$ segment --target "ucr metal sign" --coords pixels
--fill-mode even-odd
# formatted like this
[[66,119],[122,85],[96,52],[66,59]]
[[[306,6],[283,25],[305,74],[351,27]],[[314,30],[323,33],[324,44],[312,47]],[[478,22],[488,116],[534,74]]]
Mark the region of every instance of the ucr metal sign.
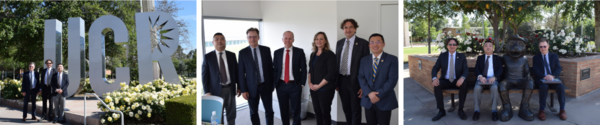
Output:
[[[175,20],[170,14],[163,12],[147,12],[143,13],[135,13],[138,51],[137,53],[140,84],[145,84],[154,80],[152,72],[152,61],[158,61],[164,76],[166,82],[180,84],[175,68],[170,57],[176,50],[179,44],[179,30]],[[129,39],[128,30],[124,22],[117,17],[110,15],[105,15],[94,21],[89,29],[89,65],[89,73],[91,87],[98,95],[120,89],[119,83],[124,82],[130,83],[129,71],[129,67],[120,67],[116,68],[116,79],[114,83],[110,84],[105,77],[105,68],[104,35],[102,31],[107,28],[111,29],[114,33],[114,42],[119,45],[125,44]],[[78,82],[85,78],[85,28],[85,22],[81,17],[68,18],[68,26],[69,32],[68,36],[69,72],[69,81],[73,82],[68,88],[69,96],[72,96],[79,86],[73,83]],[[51,59],[60,64],[62,60],[62,44],[61,40],[62,32],[62,24],[59,20],[53,19],[47,19],[45,23],[44,50],[44,59]],[[157,50],[153,51],[152,44],[152,33],[155,33],[158,40]]]

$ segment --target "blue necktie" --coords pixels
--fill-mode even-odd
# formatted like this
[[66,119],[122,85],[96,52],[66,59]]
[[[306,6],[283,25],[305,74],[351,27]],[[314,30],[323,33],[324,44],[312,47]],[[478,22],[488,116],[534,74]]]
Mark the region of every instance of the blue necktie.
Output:
[[30,76],[32,85],[31,89],[34,89],[35,88],[35,84],[34,77],[35,77],[32,71]]
[[546,71],[546,74],[545,75],[551,74],[550,73],[550,71],[549,66],[545,57],[547,56],[543,55],[543,65]]
[[257,51],[256,51],[258,47],[253,49],[254,53],[253,51],[255,66],[256,71],[255,73],[257,74],[257,78],[259,83],[262,81],[261,78],[259,68],[259,63],[257,57]]
[[376,72],[378,64],[378,60],[380,59],[376,58],[375,57],[375,62],[373,64],[373,69],[372,67],[373,71],[373,75],[372,82],[374,82],[376,78],[376,73],[378,72]]

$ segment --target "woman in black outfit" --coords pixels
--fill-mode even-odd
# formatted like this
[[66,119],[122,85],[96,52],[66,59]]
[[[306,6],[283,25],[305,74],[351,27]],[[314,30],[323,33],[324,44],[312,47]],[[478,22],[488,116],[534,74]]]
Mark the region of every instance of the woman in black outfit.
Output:
[[316,116],[317,121],[317,125],[331,125],[331,107],[332,101],[334,97],[335,91],[335,84],[334,79],[338,73],[336,62],[336,56],[330,49],[326,34],[323,32],[318,32],[315,36],[312,45],[313,47],[309,62],[309,71],[308,76],[310,92]]

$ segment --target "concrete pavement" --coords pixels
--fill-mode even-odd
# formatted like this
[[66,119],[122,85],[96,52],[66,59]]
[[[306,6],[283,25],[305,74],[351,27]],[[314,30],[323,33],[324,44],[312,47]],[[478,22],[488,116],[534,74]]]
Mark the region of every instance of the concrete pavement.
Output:
[[[0,124],[3,125],[20,125],[24,124],[39,125],[60,125],[60,123],[53,124],[52,122],[49,122],[45,120],[40,120],[40,122],[39,122],[32,120],[31,119],[31,115],[29,114],[27,115],[27,119],[24,123],[22,120],[22,110],[18,110],[13,108],[11,108],[4,106],[0,106]],[[35,116],[39,119],[41,119],[41,116],[37,115],[39,116]],[[67,123],[62,125],[71,125]]]

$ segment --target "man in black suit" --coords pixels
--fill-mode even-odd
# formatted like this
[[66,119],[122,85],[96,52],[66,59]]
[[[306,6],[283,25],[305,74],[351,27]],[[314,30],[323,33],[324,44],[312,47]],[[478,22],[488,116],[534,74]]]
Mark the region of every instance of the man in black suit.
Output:
[[558,79],[562,71],[562,67],[559,62],[558,55],[554,53],[550,53],[548,50],[550,46],[545,38],[541,38],[539,41],[540,54],[535,55],[533,58],[533,72],[536,77],[534,81],[539,87],[539,97],[540,109],[537,117],[541,120],[545,120],[545,111],[544,113],[545,108],[547,93],[548,89],[551,88],[555,89],[557,93],[558,99],[560,105],[560,109],[559,116],[561,120],[566,120],[567,116],[564,109],[565,105],[565,88],[563,83],[559,84],[551,84],[541,83],[541,78],[547,81],[551,81],[556,78]]
[[253,125],[260,125],[259,110],[258,111],[259,102],[262,98],[265,110],[266,120],[267,125],[273,125],[273,119],[274,113],[272,107],[272,92],[274,91],[273,86],[273,68],[270,48],[265,46],[258,45],[259,35],[259,30],[255,28],[251,28],[247,30],[247,38],[250,46],[243,49],[239,51],[239,56],[238,71],[240,88],[244,99],[248,100],[248,104],[250,108],[250,112],[251,120]]
[[[501,57],[493,54],[493,48],[494,50],[493,43],[489,40],[485,40],[483,47],[485,54],[477,57],[477,61],[475,67],[475,73],[478,78],[478,80],[475,85],[474,90],[474,103],[475,101],[474,109],[475,111],[473,116],[473,120],[478,120],[480,113],[480,107],[483,87],[489,87],[491,92],[492,107],[492,121],[498,121],[497,105],[497,101],[499,97],[498,87],[498,83],[499,79],[503,72],[503,62]],[[481,84],[492,84],[490,85],[479,85]]]
[[38,120],[35,116],[36,108],[36,97],[41,93],[40,88],[40,84],[41,86],[39,78],[40,78],[39,73],[34,71],[35,67],[35,63],[31,62],[29,65],[29,71],[24,73],[21,88],[22,95],[24,96],[23,111],[23,117],[22,121],[26,121],[27,113],[28,109],[27,107],[29,102],[31,102],[31,109],[32,120]]
[[60,62],[57,66],[57,73],[53,75],[52,80],[52,92],[53,100],[55,108],[54,109],[55,117],[52,123],[56,123],[57,121],[61,123],[65,123],[64,112],[65,106],[65,102],[66,98],[68,95],[67,89],[69,85],[68,75],[63,72],[63,66]]
[[346,118],[346,122],[351,125],[357,125],[361,124],[361,113],[362,111],[360,103],[361,101],[362,90],[359,85],[358,77],[358,73],[360,61],[361,58],[370,54],[369,45],[368,41],[362,38],[356,37],[356,30],[358,26],[357,22],[353,19],[347,19],[342,22],[341,27],[343,30],[346,37],[338,41],[336,47],[337,61],[340,66],[339,69],[339,73],[337,83],[337,88],[336,88],[339,92],[342,103],[343,110]]
[[[229,125],[235,125],[236,111],[236,101],[235,97],[237,91],[238,98],[241,90],[237,89],[239,87],[238,83],[237,70],[237,61],[235,53],[225,50],[226,46],[226,41],[224,35],[221,33],[216,33],[213,37],[213,44],[215,47],[215,51],[212,51],[204,55],[204,61],[202,67],[202,77],[204,92],[208,95],[212,95],[221,97],[224,101],[223,108],[226,112],[227,116],[227,121]],[[221,117],[221,123],[224,123],[224,119]]]
[[[467,117],[463,110],[464,105],[466,96],[468,90],[466,85],[462,84],[468,75],[468,70],[466,58],[465,54],[457,53],[456,51],[459,41],[454,38],[448,38],[446,41],[448,52],[441,53],[438,58],[432,70],[431,77],[432,75],[432,84],[434,87],[434,93],[439,111],[438,114],[431,120],[436,121],[446,115],[444,108],[443,99],[442,89],[451,88],[459,88],[459,106],[458,113],[461,119],[466,120]],[[437,75],[441,68],[441,78],[438,78]]]
[[43,69],[41,73],[41,82],[43,83],[40,87],[42,92],[42,96],[43,108],[42,119],[44,119],[48,121],[52,121],[53,117],[53,110],[52,93],[52,88],[51,83],[52,75],[56,74],[56,69],[52,69],[53,62],[50,58],[45,61],[47,68]]
[[294,38],[294,34],[290,31],[284,32],[282,40],[285,46],[275,51],[273,63],[274,67],[274,73],[273,88],[276,88],[278,97],[281,118],[283,125],[289,125],[289,106],[291,102],[292,113],[293,115],[293,125],[301,125],[300,112],[300,107],[302,91],[302,87],[306,81],[307,74],[305,54],[303,49],[299,48],[293,46]]

